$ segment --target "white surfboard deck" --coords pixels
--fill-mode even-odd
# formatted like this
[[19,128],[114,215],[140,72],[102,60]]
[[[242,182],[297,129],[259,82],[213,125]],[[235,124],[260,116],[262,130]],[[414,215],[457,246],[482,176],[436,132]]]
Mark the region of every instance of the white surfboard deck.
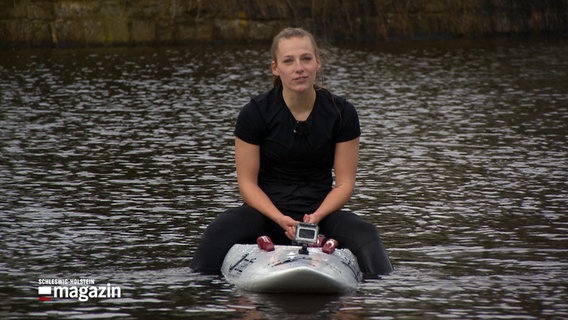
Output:
[[300,246],[282,246],[276,245],[274,251],[269,252],[262,250],[256,245],[235,244],[229,251],[225,257],[221,270],[227,281],[240,289],[256,292],[289,293],[342,293],[356,290],[362,279],[362,275],[355,257],[349,249],[337,249],[331,254],[323,253],[320,248],[308,248],[309,255],[299,253]]

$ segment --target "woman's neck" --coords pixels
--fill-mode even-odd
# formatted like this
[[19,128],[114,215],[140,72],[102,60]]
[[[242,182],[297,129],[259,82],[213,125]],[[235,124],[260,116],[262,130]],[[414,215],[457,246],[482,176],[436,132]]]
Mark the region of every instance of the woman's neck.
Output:
[[316,93],[315,89],[307,90],[303,92],[297,92],[285,89],[284,87],[283,92],[283,97],[286,104],[288,108],[297,121],[305,121],[309,116],[314,106],[316,98]]

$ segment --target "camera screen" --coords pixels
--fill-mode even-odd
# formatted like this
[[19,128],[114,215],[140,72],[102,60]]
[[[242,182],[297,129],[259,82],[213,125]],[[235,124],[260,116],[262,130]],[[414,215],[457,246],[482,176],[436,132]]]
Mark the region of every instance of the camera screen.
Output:
[[295,235],[294,240],[301,244],[311,244],[317,242],[317,239],[319,230],[318,226],[314,224],[304,223],[298,223],[296,227],[296,231]]
[[315,235],[315,230],[311,229],[300,228],[299,231],[299,237],[303,239],[311,239],[315,238],[316,234]]

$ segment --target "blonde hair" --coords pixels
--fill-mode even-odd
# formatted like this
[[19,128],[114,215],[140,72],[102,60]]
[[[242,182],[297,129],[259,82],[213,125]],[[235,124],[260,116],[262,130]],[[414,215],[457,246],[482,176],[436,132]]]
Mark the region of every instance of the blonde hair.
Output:
[[[271,50],[271,56],[273,61],[277,63],[277,59],[276,54],[277,53],[280,40],[284,39],[288,39],[296,37],[299,38],[307,37],[312,44],[316,58],[321,61],[321,53],[319,48],[313,35],[309,32],[301,28],[285,28],[276,35],[273,39]],[[281,80],[279,76],[273,76],[273,86],[278,87],[282,85]]]

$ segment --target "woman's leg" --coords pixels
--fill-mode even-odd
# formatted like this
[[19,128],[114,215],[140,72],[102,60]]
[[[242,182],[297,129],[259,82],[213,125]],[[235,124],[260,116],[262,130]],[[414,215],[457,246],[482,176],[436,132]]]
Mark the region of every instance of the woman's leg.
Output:
[[319,223],[321,233],[327,237],[336,239],[339,243],[339,247],[349,248],[357,258],[361,270],[366,278],[375,278],[379,275],[389,274],[393,269],[390,260],[377,231],[374,225],[364,220],[352,212],[340,210],[329,215]]
[[237,243],[255,243],[257,237],[263,234],[268,219],[256,210],[244,204],[243,206],[227,210],[216,217],[214,221],[210,223],[203,235],[194,256],[191,267],[194,271],[203,273],[214,274],[219,273],[223,261],[226,254],[232,246]]

